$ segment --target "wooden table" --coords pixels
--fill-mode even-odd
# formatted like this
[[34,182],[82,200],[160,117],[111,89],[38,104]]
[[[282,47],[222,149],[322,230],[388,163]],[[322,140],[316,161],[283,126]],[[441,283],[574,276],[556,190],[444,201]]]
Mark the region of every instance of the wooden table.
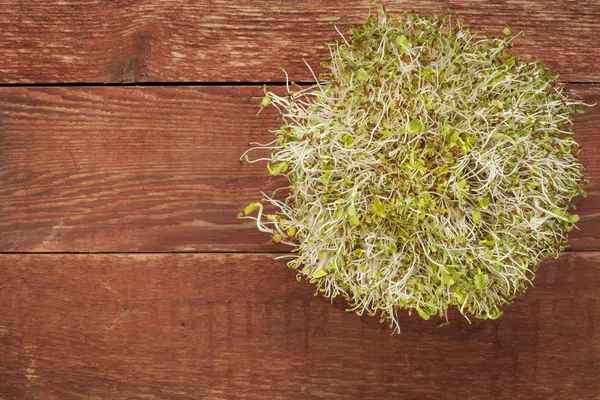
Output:
[[[235,220],[236,213],[263,190],[278,184],[263,175],[263,166],[239,165],[238,158],[250,140],[265,140],[278,123],[273,112],[255,117],[262,84],[281,85],[284,66],[293,81],[312,81],[300,54],[309,53],[308,62],[315,66],[327,56],[321,42],[337,39],[330,20],[342,27],[361,22],[369,13],[366,1],[224,1],[112,1],[106,0],[0,1],[0,399],[437,399],[600,399],[600,209],[600,107],[591,108],[574,123],[589,178],[588,199],[576,199],[582,219],[570,240],[571,250],[541,268],[534,287],[496,321],[474,321],[472,325],[452,311],[450,326],[435,330],[436,321],[402,316],[403,334],[394,337],[377,319],[344,313],[344,304],[314,297],[311,284],[295,282],[295,273],[273,257],[286,249],[271,244],[249,223]],[[600,96],[600,0],[560,1],[495,0],[439,1],[382,1],[391,12],[413,7],[423,14],[443,13],[450,6],[468,24],[499,35],[505,23],[528,34],[515,48],[527,60],[542,59],[570,85],[569,91],[591,103]]]

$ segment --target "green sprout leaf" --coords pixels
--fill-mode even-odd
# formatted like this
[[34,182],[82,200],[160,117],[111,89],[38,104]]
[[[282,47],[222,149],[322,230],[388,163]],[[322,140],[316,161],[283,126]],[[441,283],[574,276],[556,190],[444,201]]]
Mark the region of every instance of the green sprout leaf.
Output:
[[481,274],[477,274],[475,277],[475,285],[477,289],[477,290],[481,290],[485,289],[486,285],[486,278],[485,276]]
[[411,46],[406,36],[402,35],[400,35],[395,38],[394,42],[401,54],[406,54],[411,47]]
[[450,273],[444,270],[442,273],[442,283],[445,285],[449,286],[454,284],[455,282],[455,281]]

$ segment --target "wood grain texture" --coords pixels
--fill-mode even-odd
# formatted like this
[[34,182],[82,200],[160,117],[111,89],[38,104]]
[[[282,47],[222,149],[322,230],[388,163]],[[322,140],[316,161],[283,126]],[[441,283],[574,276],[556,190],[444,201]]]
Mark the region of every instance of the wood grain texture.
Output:
[[568,253],[542,267],[533,287],[496,321],[475,321],[470,325],[453,311],[449,325],[436,330],[436,321],[402,315],[403,334],[395,336],[375,318],[345,313],[343,302],[330,302],[314,296],[311,284],[295,282],[295,273],[271,255],[0,255],[0,398],[7,400],[38,399],[217,399],[236,398],[259,399],[512,399],[599,399],[600,339],[596,323],[600,320],[600,253]]
[[[248,203],[259,199],[261,190],[268,193],[283,182],[269,179],[263,170],[264,165],[240,165],[238,159],[251,140],[269,141],[268,129],[279,125],[273,111],[262,114],[262,119],[256,119],[257,101],[249,102],[251,96],[260,96],[262,89],[250,87],[71,87],[65,88],[0,88],[0,245],[0,251],[68,251],[81,252],[136,251],[151,252],[174,251],[287,251],[287,248],[275,246],[249,222],[237,221],[234,216]],[[587,187],[588,199],[576,199],[582,218],[579,231],[572,232],[571,242],[573,249],[600,250],[600,138],[599,133],[600,107],[594,107],[578,118],[574,127],[583,149],[581,155],[592,183]],[[600,87],[591,85],[572,85],[571,91],[591,102],[599,97]]]
[[[277,68],[282,65],[296,81],[313,80],[299,56],[305,52],[310,54],[308,60],[314,67],[327,57],[322,42],[335,40],[339,37],[328,21],[334,21],[343,29],[349,25],[361,23],[369,13],[368,1],[359,0],[331,1],[327,0],[295,1],[258,0],[239,2],[224,0],[179,1],[171,0],[121,1],[99,0],[61,0],[38,2],[20,2],[0,0],[0,52],[3,61],[0,70],[0,83],[97,82],[113,83],[130,82],[282,81],[283,76]],[[514,0],[487,1],[483,0],[385,1],[379,2],[395,13],[413,9],[424,14],[442,14],[449,6],[470,26],[487,28],[491,34],[499,35],[505,23],[511,24],[514,32],[526,31],[528,36],[518,42],[516,49],[528,60],[542,59],[565,80],[583,82],[600,81],[598,42],[600,35],[600,2],[596,0],[554,0],[550,1]]]

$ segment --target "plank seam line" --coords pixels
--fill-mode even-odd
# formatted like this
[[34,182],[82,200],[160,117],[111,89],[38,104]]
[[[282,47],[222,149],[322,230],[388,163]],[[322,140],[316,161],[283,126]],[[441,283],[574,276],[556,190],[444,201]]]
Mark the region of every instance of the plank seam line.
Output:
[[[8,84],[4,83],[0,84],[0,88],[36,87],[186,87],[190,86],[209,87],[230,87],[243,86],[260,87],[265,85],[270,86],[285,86],[287,82],[281,81],[275,81],[271,82],[261,81],[259,82],[143,82],[121,83],[70,83],[12,83]],[[314,84],[314,81],[292,81],[296,84],[305,86]]]
[[[139,255],[152,255],[171,254],[190,255],[199,254],[230,255],[287,255],[292,254],[291,252],[263,251],[181,251],[155,251],[133,252],[102,251],[94,252],[72,252],[68,251],[46,252],[24,252],[0,252],[0,256],[5,255]],[[592,249],[570,250],[569,249],[562,252],[566,254],[573,254],[580,253],[584,254],[595,253],[600,253],[600,249]]]
[[0,256],[5,255],[134,255],[138,254],[142,255],[163,254],[179,254],[183,255],[188,254],[211,254],[220,255],[251,254],[255,254],[259,255],[264,254],[280,255],[293,254],[289,252],[279,252],[275,251],[271,252],[267,251],[220,251],[153,251],[131,252],[106,251],[90,252],[85,252],[61,251],[51,252],[35,251],[29,252],[25,251],[19,252],[0,252]]
[[[143,82],[121,83],[92,83],[84,82],[78,83],[74,82],[62,83],[0,83],[0,88],[37,87],[186,87],[190,86],[197,87],[216,87],[214,86],[230,87],[243,86],[258,87],[266,85],[269,86],[284,86],[287,84],[282,81],[275,81],[271,82],[263,81],[255,82]],[[595,85],[600,84],[600,81],[568,81],[563,83],[570,85]],[[289,81],[302,86],[314,85],[315,81]]]

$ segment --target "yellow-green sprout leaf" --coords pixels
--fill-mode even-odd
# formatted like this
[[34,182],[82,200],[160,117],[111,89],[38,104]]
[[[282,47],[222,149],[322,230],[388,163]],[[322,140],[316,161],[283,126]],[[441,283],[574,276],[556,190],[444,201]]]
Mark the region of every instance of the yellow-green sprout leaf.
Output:
[[456,292],[452,292],[453,297],[455,297],[459,303],[463,303],[465,299],[466,296],[465,295],[462,291],[454,291]]
[[477,274],[475,277],[475,285],[478,291],[479,290],[483,290],[486,286],[486,279],[485,275],[481,274]]
[[287,171],[288,167],[288,163],[284,161],[277,165],[277,169],[278,173],[283,173],[283,172]]
[[362,69],[358,71],[357,75],[357,79],[359,82],[363,82],[367,80],[368,76],[366,72]]
[[381,202],[378,198],[375,198],[373,202],[373,207],[376,214],[378,216],[385,219],[386,215],[385,209]]
[[418,315],[423,319],[425,320],[429,320],[430,318],[430,314],[426,312],[426,311],[419,308],[417,308]]
[[474,212],[473,210],[472,216],[473,220],[475,223],[479,223],[481,220],[481,215],[480,211],[475,210]]
[[490,103],[500,110],[504,109],[505,104],[504,103],[503,101],[498,100],[494,100]]
[[356,216],[352,217],[351,216],[348,220],[351,226],[358,226],[360,223],[360,219]]
[[351,204],[346,208],[346,212],[347,216],[351,218],[356,217],[357,214],[355,206],[352,204]]
[[262,206],[262,204],[258,203],[252,203],[248,205],[247,205],[244,210],[244,215],[246,216],[250,214],[256,210],[257,208],[261,208]]
[[280,243],[282,240],[283,239],[281,234],[277,233],[276,232],[273,236],[273,239],[274,243]]
[[420,120],[416,119],[415,119],[411,121],[409,125],[409,128],[412,133],[419,133],[423,131],[424,130],[424,126],[422,122]]
[[269,96],[267,95],[265,95],[262,100],[260,104],[260,107],[263,108],[267,107],[270,104],[271,100]]
[[312,273],[312,277],[315,278],[319,278],[323,277],[327,275],[327,272],[322,268],[321,268]]
[[449,286],[455,283],[455,282],[451,275],[445,270],[443,270],[442,273],[442,283],[445,285]]
[[489,199],[487,198],[483,198],[480,202],[480,207],[483,209],[487,209],[489,204]]
[[496,239],[490,234],[488,235],[487,235],[485,240],[482,242],[488,246],[494,246],[496,242]]
[[394,41],[401,54],[406,54],[410,48],[411,46],[408,40],[405,35],[401,35],[396,37]]
[[295,236],[296,232],[296,228],[294,227],[288,227],[286,231],[287,235],[291,237]]
[[492,313],[488,316],[490,320],[495,320],[499,318],[503,315],[503,311],[500,311],[498,310],[493,313]]
[[364,250],[361,248],[357,248],[352,252],[357,258],[361,258],[364,253]]
[[280,174],[286,171],[288,167],[288,163],[284,161],[280,163],[273,167],[271,167],[269,163],[267,166],[268,171],[271,176],[275,176]]
[[569,216],[569,220],[571,223],[575,223],[579,222],[580,218],[580,216],[578,215],[574,214]]
[[510,27],[507,25],[506,25],[503,30],[503,34],[506,36],[511,36],[512,32]]
[[342,143],[343,143],[345,147],[351,147],[355,142],[355,138],[348,134],[345,134],[342,138]]

